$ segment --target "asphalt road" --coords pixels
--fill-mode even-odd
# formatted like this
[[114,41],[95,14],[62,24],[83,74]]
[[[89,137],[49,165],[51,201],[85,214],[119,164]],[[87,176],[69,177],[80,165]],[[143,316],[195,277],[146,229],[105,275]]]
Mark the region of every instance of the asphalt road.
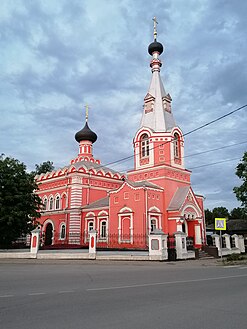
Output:
[[202,264],[198,261],[171,263],[117,262],[113,263],[101,262],[52,262],[24,261],[13,263],[9,262],[0,262],[0,329],[26,329],[33,328],[42,329],[57,328],[61,329],[88,328],[114,328],[118,329],[127,328],[143,329],[147,328],[184,329],[203,328],[243,329],[247,328],[247,266],[228,267],[218,266],[211,264]]

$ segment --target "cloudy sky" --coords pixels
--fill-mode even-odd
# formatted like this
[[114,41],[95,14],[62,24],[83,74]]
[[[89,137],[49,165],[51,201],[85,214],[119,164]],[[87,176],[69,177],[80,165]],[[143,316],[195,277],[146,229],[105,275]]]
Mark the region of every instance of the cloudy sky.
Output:
[[[25,163],[30,171],[37,164],[50,160],[57,167],[64,167],[78,152],[78,145],[73,135],[84,126],[85,104],[90,104],[89,125],[98,135],[98,140],[94,145],[94,154],[104,165],[132,155],[132,139],[140,124],[143,102],[151,77],[147,47],[152,42],[153,16],[158,16],[158,39],[166,48],[161,57],[163,63],[161,74],[166,90],[173,97],[173,112],[177,123],[185,133],[247,104],[247,68],[246,64],[247,44],[247,1],[243,0],[159,0],[153,1],[135,0],[0,0],[0,152],[18,159]],[[209,126],[185,137],[186,167],[193,170],[192,181],[194,191],[206,197],[205,206],[211,209],[217,206],[226,206],[229,210],[240,205],[232,191],[233,187],[242,183],[235,174],[235,169],[247,148],[247,112],[245,108]],[[125,171],[132,168],[133,164],[131,159],[111,166],[115,170]]]

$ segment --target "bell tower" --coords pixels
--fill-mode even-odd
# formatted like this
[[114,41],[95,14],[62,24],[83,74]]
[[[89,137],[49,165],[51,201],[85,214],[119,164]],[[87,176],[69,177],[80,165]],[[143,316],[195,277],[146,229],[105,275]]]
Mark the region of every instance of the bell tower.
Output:
[[162,165],[166,165],[182,169],[184,169],[184,163],[183,159],[184,151],[184,140],[182,132],[175,122],[172,111],[172,99],[169,93],[166,92],[160,76],[160,70],[162,66],[162,63],[159,57],[163,52],[163,45],[157,41],[157,21],[154,16],[154,41],[149,45],[148,50],[149,54],[152,56],[150,64],[152,74],[151,81],[148,91],[144,99],[143,112],[140,127],[136,133],[133,141],[134,151],[134,168],[137,170]]

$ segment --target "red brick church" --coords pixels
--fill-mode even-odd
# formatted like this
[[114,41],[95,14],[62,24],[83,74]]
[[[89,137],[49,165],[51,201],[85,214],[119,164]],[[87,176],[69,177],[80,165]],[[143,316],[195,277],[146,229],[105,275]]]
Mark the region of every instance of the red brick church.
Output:
[[124,174],[113,170],[101,164],[93,155],[93,145],[97,139],[97,135],[89,128],[87,112],[85,126],[75,134],[75,138],[79,145],[79,151],[77,156],[71,160],[69,165],[61,169],[36,176],[39,187],[38,195],[42,198],[44,205],[40,221],[43,237],[43,244],[48,245],[63,245],[88,246],[88,232],[93,229],[97,231],[97,242],[100,247],[113,248],[146,249],[148,245],[148,235],[155,229],[159,229],[170,236],[179,231],[186,233],[188,237],[193,238],[194,246],[200,248],[205,242],[205,227],[203,203],[203,197],[194,193],[190,181],[191,171],[185,169],[184,160],[184,139],[182,131],[176,124],[172,110],[172,97],[165,91],[160,74],[162,63],[159,57],[163,51],[163,45],[157,41],[156,22],[154,22],[154,41],[148,46],[148,51],[151,56],[150,68],[152,73],[150,85],[145,97],[141,122],[133,139],[134,157],[134,169]]

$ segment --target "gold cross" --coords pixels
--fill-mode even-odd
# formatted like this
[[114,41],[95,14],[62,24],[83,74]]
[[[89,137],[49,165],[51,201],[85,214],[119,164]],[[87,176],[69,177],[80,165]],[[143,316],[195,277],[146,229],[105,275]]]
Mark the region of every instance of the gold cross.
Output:
[[86,113],[86,121],[88,121],[88,110],[90,109],[89,105],[85,105]]
[[156,17],[153,18],[154,24],[154,41],[156,41],[157,37],[157,26],[158,22],[156,18]]

